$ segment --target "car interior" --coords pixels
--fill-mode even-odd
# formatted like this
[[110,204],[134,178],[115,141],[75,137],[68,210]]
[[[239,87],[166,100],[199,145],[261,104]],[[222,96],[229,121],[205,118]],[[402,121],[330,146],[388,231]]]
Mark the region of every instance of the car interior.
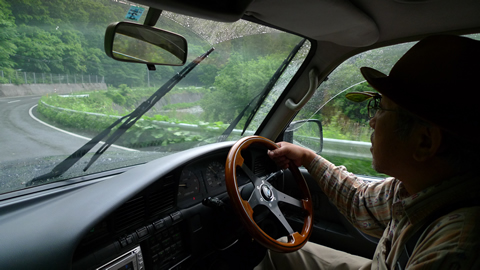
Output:
[[[362,81],[358,65],[367,66],[381,65],[387,74],[391,64],[381,62],[392,46],[397,46],[403,52],[420,39],[435,34],[467,35],[475,38],[480,29],[480,0],[449,0],[238,0],[226,1],[204,0],[149,0],[121,1],[107,0],[112,3],[145,8],[142,21],[127,22],[111,21],[101,34],[102,57],[108,57],[112,67],[119,63],[162,74],[162,68],[175,68],[174,76],[159,88],[155,93],[132,112],[120,118],[112,118],[108,127],[90,140],[77,144],[69,139],[62,142],[78,150],[63,154],[67,159],[41,159],[42,151],[22,146],[22,141],[11,139],[2,140],[2,152],[7,158],[0,160],[0,178],[2,190],[0,194],[0,260],[4,269],[253,269],[265,256],[267,249],[282,252],[294,251],[309,241],[367,258],[373,257],[378,239],[363,233],[351,225],[329,201],[305,168],[282,170],[266,155],[268,149],[275,149],[275,142],[290,141],[310,148],[327,157],[341,155],[350,160],[368,160],[369,139],[356,143],[340,129],[337,139],[330,136],[329,123],[345,119],[322,107],[330,101],[341,102],[342,94]],[[153,154],[148,147],[133,151],[115,152],[116,142],[131,126],[141,124],[142,116],[157,103],[167,98],[167,94],[187,73],[206,72],[212,59],[223,52],[222,43],[217,40],[242,39],[240,34],[234,38],[219,30],[215,32],[217,39],[211,49],[198,49],[188,36],[173,26],[169,28],[160,20],[166,16],[172,21],[194,24],[199,20],[212,22],[208,27],[215,30],[216,23],[235,26],[255,24],[261,26],[251,37],[264,33],[281,33],[283,40],[288,41],[288,51],[283,52],[284,66],[277,63],[270,73],[280,77],[262,84],[257,92],[243,96],[245,100],[239,107],[229,107],[228,98],[222,101],[225,110],[234,112],[229,127],[221,126],[222,135],[212,141],[196,143],[164,155]],[[256,104],[249,128],[238,125],[234,118],[244,118],[243,107],[248,104],[248,108]],[[1,108],[10,105],[19,107],[21,102],[8,103],[35,95],[0,95]],[[32,157],[34,165],[26,166],[24,161],[11,157],[12,148]],[[351,170],[365,181],[379,181],[386,176]],[[77,165],[91,172],[86,175],[69,173],[71,167]],[[247,89],[237,82],[238,89],[230,94],[232,99]],[[109,166],[106,160],[131,163],[127,166]],[[33,102],[39,102],[55,94],[40,94]],[[235,69],[236,75],[251,72],[247,67]],[[121,52],[130,39],[140,42]],[[287,235],[292,242],[284,243],[274,240]],[[140,47],[149,43],[149,51],[142,56]],[[362,131],[368,139],[369,126],[363,122]],[[301,128],[309,128],[309,138],[302,137]],[[311,117],[311,111],[321,112],[322,118]],[[94,148],[99,142],[103,142],[103,149]],[[263,102],[253,103],[258,94]],[[271,50],[278,50],[272,40]],[[234,55],[235,49],[233,45],[229,52]],[[85,155],[93,158],[82,161]],[[290,73],[287,79],[280,75]],[[4,132],[10,129],[5,123]],[[94,168],[95,163],[105,164]],[[273,89],[271,93],[260,90]],[[236,136],[229,136],[233,129]],[[6,46],[0,39],[0,47]]]

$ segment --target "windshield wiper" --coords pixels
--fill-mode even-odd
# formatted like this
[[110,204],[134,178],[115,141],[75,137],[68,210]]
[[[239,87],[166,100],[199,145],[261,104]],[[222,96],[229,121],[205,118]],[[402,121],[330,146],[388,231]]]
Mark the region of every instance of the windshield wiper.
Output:
[[249,115],[242,131],[241,135],[243,135],[256,114],[261,105],[272,89],[282,74],[288,66],[294,57],[303,45],[307,39],[302,39],[294,48],[279,67],[270,79],[262,91],[251,100],[247,105],[221,135],[219,137],[216,142],[221,142],[226,140],[233,130],[234,128],[243,117],[245,113],[255,99],[259,98],[255,106],[251,111]]
[[131,113],[118,119],[110,126],[93,138],[56,166],[48,173],[34,178],[27,183],[26,186],[31,186],[42,181],[60,176],[70,168],[84,156],[96,145],[112,131],[112,129],[124,120],[125,120],[106,140],[105,142],[92,157],[89,162],[83,170],[86,171],[98,158],[101,155],[122,135],[132,126],[152,107],[180,81],[213,51],[215,48],[211,48],[204,54],[198,57],[185,67],[162,86],[151,96],[141,104]]
[[[245,113],[247,110],[255,100],[256,99],[262,94],[262,92],[258,94],[247,104],[247,105],[238,115],[221,135],[218,137],[217,142],[222,142],[226,140],[233,130],[238,123],[243,117]],[[242,134],[243,136],[243,131]]]

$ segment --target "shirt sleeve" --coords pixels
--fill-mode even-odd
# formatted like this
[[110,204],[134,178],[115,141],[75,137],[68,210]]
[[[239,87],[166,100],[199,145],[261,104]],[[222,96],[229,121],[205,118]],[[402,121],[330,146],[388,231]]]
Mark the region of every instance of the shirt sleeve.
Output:
[[367,234],[380,238],[391,219],[392,204],[395,191],[398,185],[398,181],[393,178],[388,178],[382,181],[367,183],[346,170],[345,166],[336,166],[320,156],[317,156],[310,164],[307,169],[323,191],[338,209],[354,226]]

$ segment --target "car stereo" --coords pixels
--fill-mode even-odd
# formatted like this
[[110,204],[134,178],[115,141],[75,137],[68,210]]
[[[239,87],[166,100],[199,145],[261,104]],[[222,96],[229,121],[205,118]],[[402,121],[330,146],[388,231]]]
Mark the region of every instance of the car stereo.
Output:
[[144,265],[143,258],[140,246],[137,246],[131,250],[96,269],[99,270],[116,270],[120,269],[131,270],[144,270]]

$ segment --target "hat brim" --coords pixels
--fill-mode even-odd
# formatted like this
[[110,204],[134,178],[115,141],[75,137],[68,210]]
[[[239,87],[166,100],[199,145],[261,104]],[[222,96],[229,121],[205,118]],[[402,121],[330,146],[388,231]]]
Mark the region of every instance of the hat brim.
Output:
[[369,83],[374,80],[387,77],[387,75],[381,72],[369,67],[362,67],[360,70],[363,76]]
[[410,104],[409,100],[411,97],[405,95],[402,90],[408,87],[416,87],[414,86],[409,86],[404,84],[404,82],[396,80],[377,70],[367,67],[362,67],[360,70],[363,76],[370,86],[380,93],[382,95],[386,96],[397,104],[409,110],[411,109],[415,110],[414,108],[410,108]]
[[[360,70],[363,76],[366,80],[374,89],[379,92],[364,91],[366,92],[351,92],[346,94],[346,98],[352,101],[357,102],[362,102],[374,97],[380,94],[384,95],[384,90],[389,88],[384,84],[389,84],[387,75],[374,69],[367,67],[362,67]],[[390,96],[387,94],[388,98]]]
[[364,92],[353,92],[347,93],[345,97],[350,100],[356,102],[362,102],[379,95],[377,92],[373,92],[368,91]]
[[[366,67],[362,67],[360,70],[362,74],[365,79],[372,87],[383,95],[385,94],[386,89],[389,89],[391,85],[390,84],[389,77],[385,74],[379,71],[372,68]],[[389,96],[388,93],[387,96]]]

